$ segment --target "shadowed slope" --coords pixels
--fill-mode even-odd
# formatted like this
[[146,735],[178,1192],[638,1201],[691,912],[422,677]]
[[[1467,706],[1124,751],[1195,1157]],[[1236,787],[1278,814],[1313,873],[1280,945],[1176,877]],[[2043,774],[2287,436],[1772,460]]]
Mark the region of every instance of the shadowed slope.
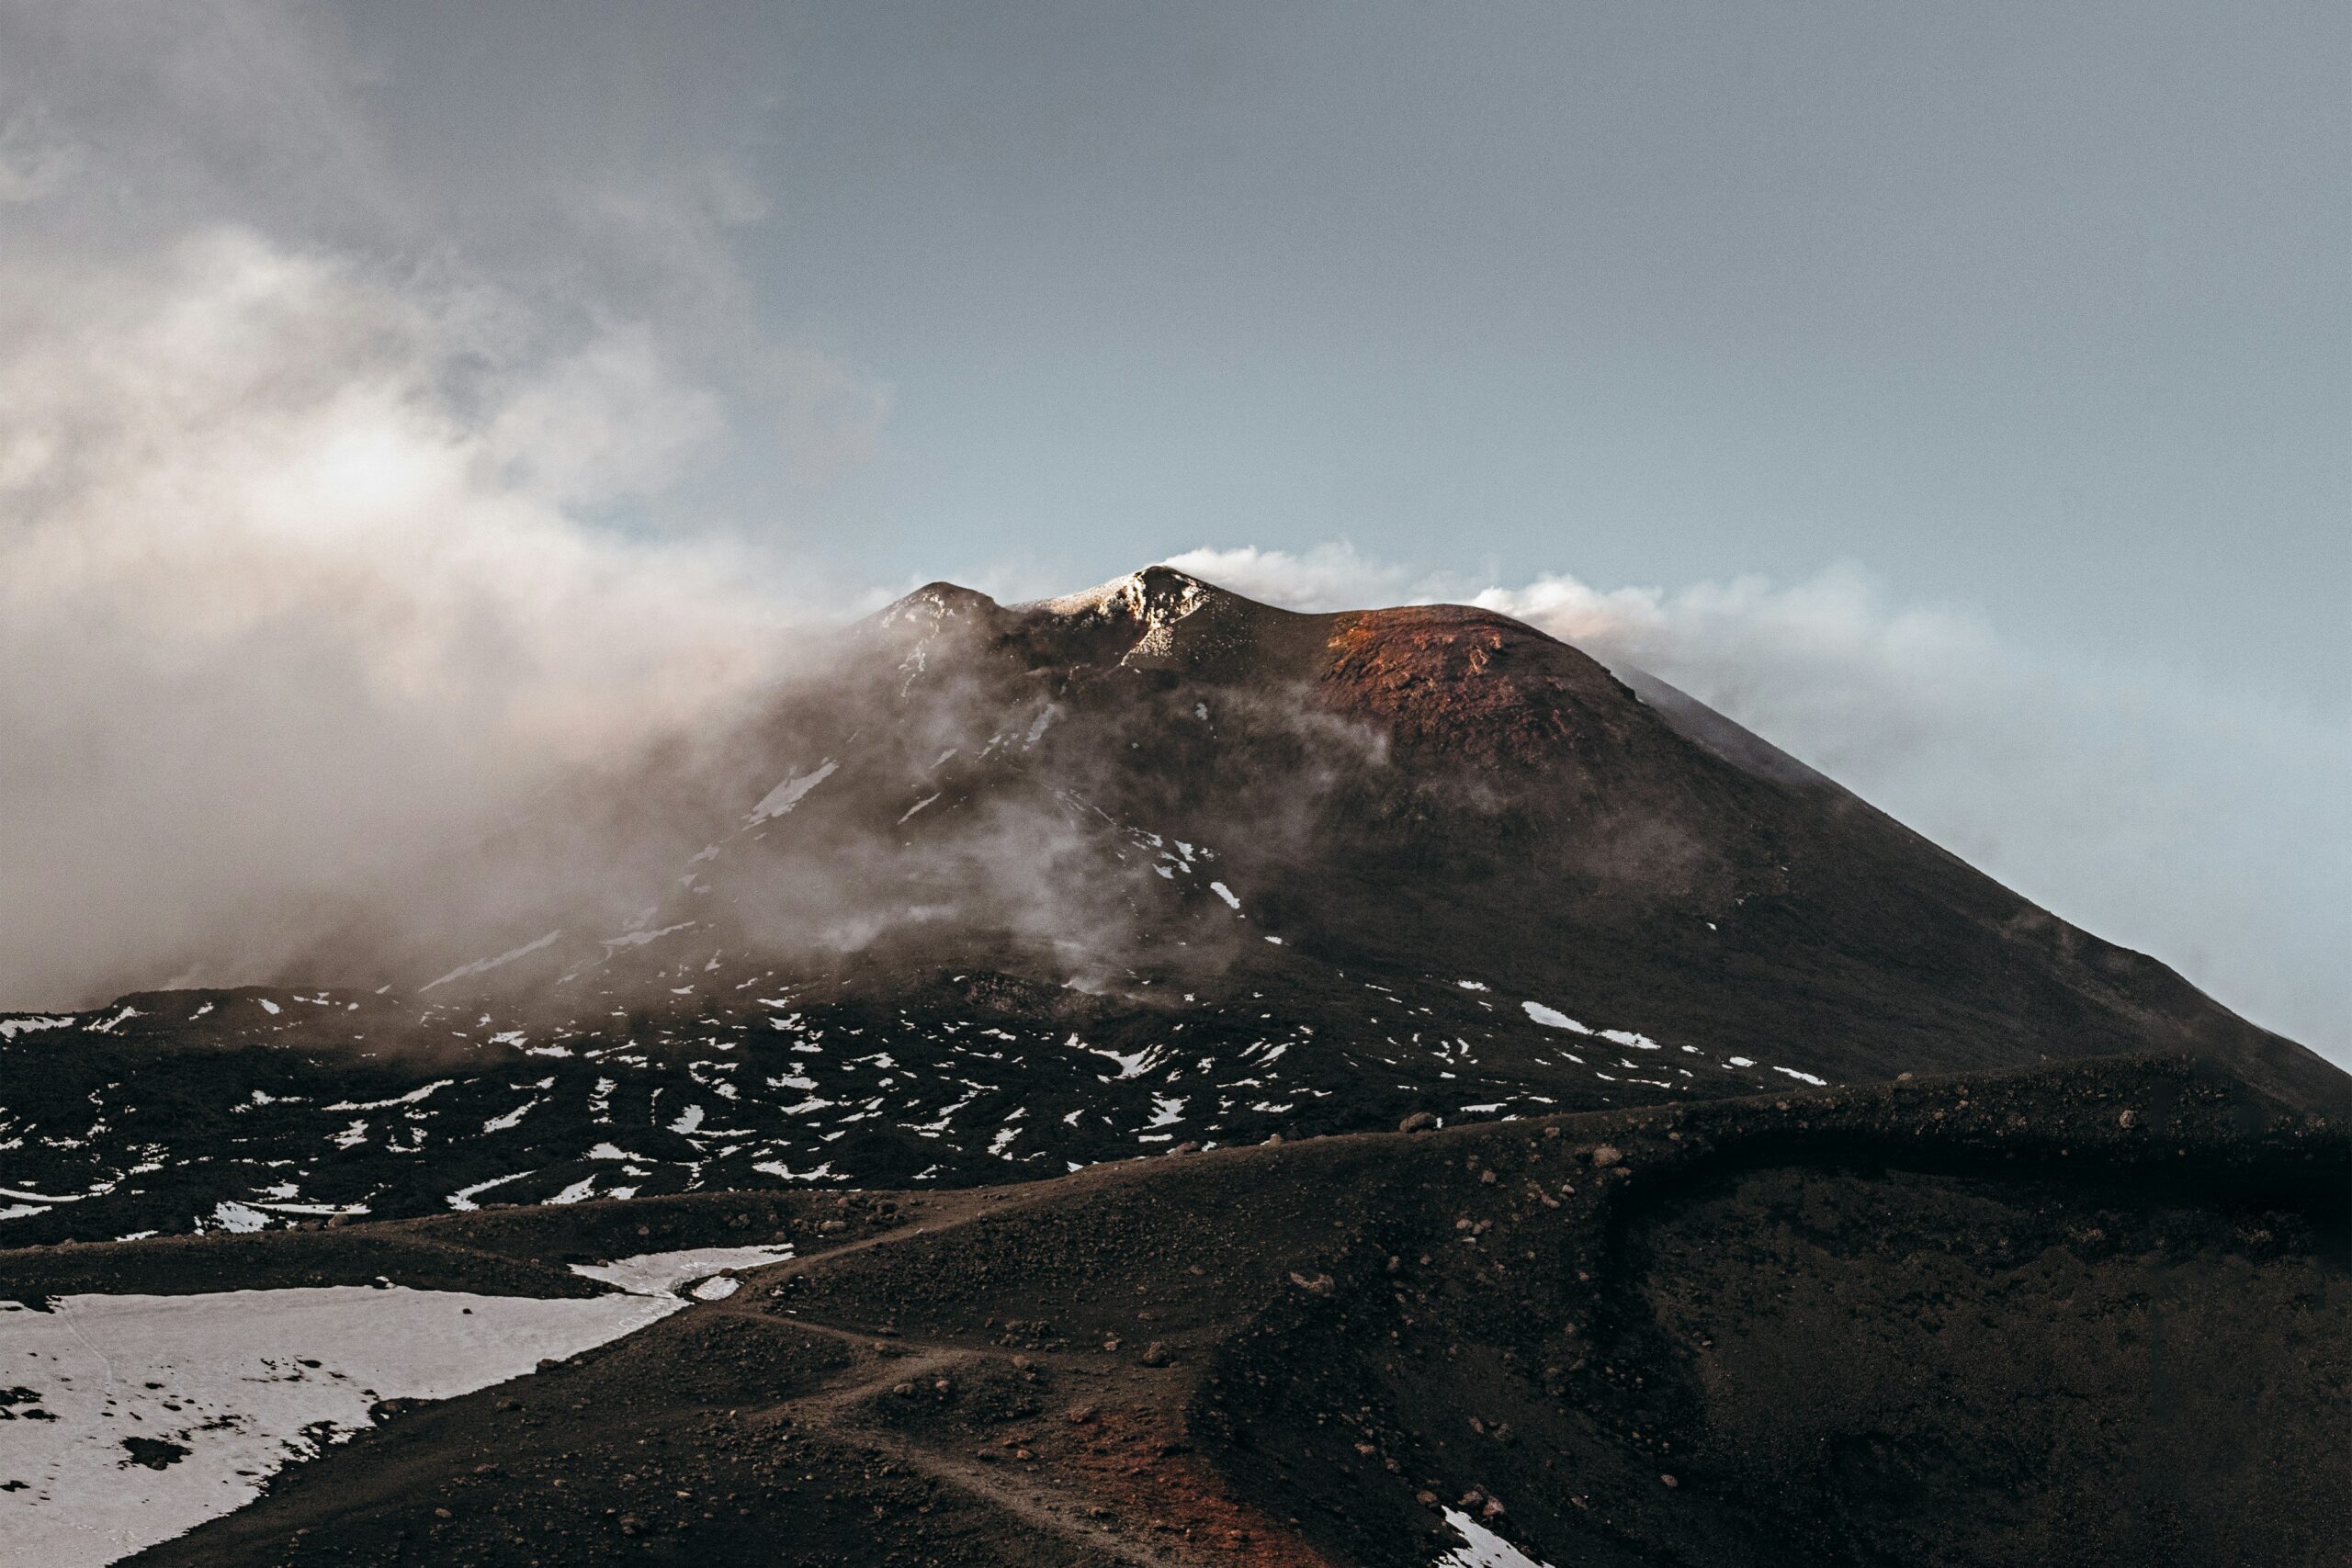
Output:
[[343,929],[292,987],[133,996],[100,1011],[9,1020],[0,1032],[0,1185],[14,1190],[8,1235],[33,1241],[727,1186],[1003,1181],[1179,1146],[1390,1127],[1417,1111],[1449,1120],[1612,1108],[2131,1052],[2199,1053],[2287,1107],[2343,1107],[2352,1081],[2307,1051],[2236,1019],[2165,968],[2062,922],[1679,693],[1638,694],[1579,651],[1503,615],[1451,606],[1297,615],[1159,567],[1069,598],[1016,606],[936,583],[861,624],[746,722],[581,787],[458,867],[425,906],[448,913],[423,954]]
[[[2324,1561],[2352,1483],[2335,1432],[2352,1413],[2341,1128],[2278,1119],[2222,1076],[2183,1062],[2112,1060],[1981,1077],[1471,1128],[1430,1136],[1340,1138],[1099,1168],[1051,1182],[949,1194],[859,1194],[781,1214],[751,1196],[451,1219],[386,1230],[536,1258],[603,1246],[639,1211],[664,1227],[739,1213],[800,1242],[808,1256],[755,1272],[746,1289],[531,1378],[408,1415],[285,1476],[263,1503],[147,1553],[156,1564],[333,1563],[356,1561],[1259,1564],[1425,1568],[1459,1544],[1464,1517],[1554,1564],[2227,1562]],[[128,1279],[150,1244],[92,1250]]]

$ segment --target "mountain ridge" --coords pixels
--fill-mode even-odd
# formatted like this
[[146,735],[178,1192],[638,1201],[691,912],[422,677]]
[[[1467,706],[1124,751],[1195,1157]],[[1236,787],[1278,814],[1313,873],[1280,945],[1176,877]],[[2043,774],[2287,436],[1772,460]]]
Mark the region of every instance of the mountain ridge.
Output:
[[1493,611],[1441,605],[1316,615],[1272,609],[1164,568],[1023,605],[932,583],[864,621],[741,725],[579,795],[531,829],[447,870],[414,952],[376,943],[364,925],[325,938],[307,969],[262,987],[134,994],[100,1010],[0,1019],[0,1125],[12,1235],[42,1240],[528,1201],[758,1185],[1003,1181],[1173,1147],[1644,1104],[2124,1055],[2204,1055],[2290,1111],[2340,1111],[2352,1081],[2311,1053],[2235,1018],[2166,969],[2060,921],[1700,705],[1650,700],[1584,653]]

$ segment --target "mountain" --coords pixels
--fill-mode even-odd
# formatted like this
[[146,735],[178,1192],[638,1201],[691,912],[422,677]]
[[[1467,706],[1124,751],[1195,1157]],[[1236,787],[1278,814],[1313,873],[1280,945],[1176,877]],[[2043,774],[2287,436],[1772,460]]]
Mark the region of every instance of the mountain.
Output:
[[313,912],[308,955],[267,984],[133,994],[103,1007],[0,1016],[0,1525],[26,1562],[922,1564],[1426,1568],[2333,1562],[2352,1489],[2352,1155],[2344,1074],[2219,1007],[2165,967],[2059,921],[1690,697],[1489,612],[1447,606],[1296,615],[1158,567],[1071,597],[1014,606],[936,583],[845,631],[747,711],[571,782],[489,842]]
[[2342,1105],[2346,1078],[2317,1057],[2230,1014],[2161,965],[2081,931],[2020,898],[1726,719],[1657,682],[1633,688],[1579,651],[1504,615],[1445,605],[1309,616],[1267,607],[1162,567],[1082,593],[1023,606],[934,583],[855,626],[725,733],[692,736],[580,786],[405,896],[400,920],[362,913],[328,923],[304,969],[273,987],[128,996],[102,1010],[0,1020],[11,1237],[36,1241],[786,1183],[956,1184],[1031,1178],[1137,1154],[1441,1121],[1611,1108],[2138,1052],[2211,1058],[2286,1111]]

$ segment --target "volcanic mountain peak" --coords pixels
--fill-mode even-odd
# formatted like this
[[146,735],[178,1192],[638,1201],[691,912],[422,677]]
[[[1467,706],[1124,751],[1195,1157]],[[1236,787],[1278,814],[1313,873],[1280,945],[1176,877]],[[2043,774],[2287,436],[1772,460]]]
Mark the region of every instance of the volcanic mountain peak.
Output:
[[987,594],[943,580],[927,583],[895,601],[875,617],[877,624],[887,628],[905,625],[933,627],[951,620],[985,617],[996,614],[1001,607]]
[[515,1201],[836,1180],[949,1183],[1046,1172],[1170,1147],[1392,1127],[1409,1116],[1544,1116],[2124,1053],[2192,1052],[2216,1059],[2282,1109],[2333,1111],[2347,1102],[2343,1074],[2220,1009],[2163,966],[2065,925],[1676,693],[1631,688],[1577,650],[1503,615],[1452,605],[1299,615],[1156,567],[1068,598],[1016,606],[944,582],[902,598],[744,721],[613,787],[601,783],[415,891],[424,927],[354,921],[272,988],[130,996],[85,1016],[0,1018],[0,1130],[97,1126],[17,1149],[0,1168],[18,1237],[107,1234],[361,1208],[379,1215]]
[[1166,565],[1152,565],[1088,589],[1021,605],[1018,609],[1063,616],[1123,615],[1156,626],[1168,624],[1217,600],[1238,600],[1241,597]]
[[1152,565],[1073,593],[1004,605],[986,594],[946,581],[932,582],[904,596],[865,624],[876,628],[924,640],[959,625],[976,630],[991,645],[1019,649],[1031,667],[1109,666],[1171,671],[1211,682],[1288,680],[1325,685],[1334,704],[1383,709],[1465,702],[1486,709],[1572,692],[1610,704],[1623,695],[1620,685],[1583,652],[1507,615],[1465,605],[1430,604],[1307,615],[1275,607],[1166,565]]
[[[1017,651],[1028,667],[1122,666],[1129,669],[1183,668],[1200,674],[1213,651],[1231,654],[1256,642],[1271,622],[1308,620],[1257,603],[1165,566],[1152,566],[1075,593],[1007,606],[984,593],[945,581],[928,583],[899,599],[863,625],[895,639],[911,637],[918,646],[956,629],[976,634],[984,646]],[[916,669],[927,665],[928,654],[910,654]]]
[[1050,644],[1085,649],[1088,656],[1132,669],[1183,669],[1204,673],[1257,644],[1272,625],[1306,619],[1248,599],[1167,566],[1154,565],[1080,592],[1014,606],[1012,611]]

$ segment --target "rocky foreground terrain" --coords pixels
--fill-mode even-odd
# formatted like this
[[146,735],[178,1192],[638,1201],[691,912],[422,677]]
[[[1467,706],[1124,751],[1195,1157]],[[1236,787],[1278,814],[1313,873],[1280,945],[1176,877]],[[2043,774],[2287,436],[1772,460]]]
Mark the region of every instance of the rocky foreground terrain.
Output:
[[565,1265],[656,1248],[780,1243],[796,1254],[605,1348],[470,1395],[406,1410],[277,1479],[265,1501],[152,1549],[141,1562],[1372,1564],[2340,1562],[2352,1495],[2352,1280],[2346,1276],[2345,1131],[2278,1111],[2218,1072],[2176,1060],[2117,1060],[1871,1088],[1536,1119],[1424,1134],[1340,1136],[1108,1165],[1022,1186],[941,1190],[718,1194],[499,1210],[328,1230],[32,1249],[0,1257],[0,1291],[15,1296],[368,1284],[562,1297],[594,1289]]
[[1441,607],[1300,617],[1158,568],[1069,599],[1015,607],[939,584],[865,624],[741,722],[584,779],[499,840],[312,913],[309,956],[282,975],[0,1015],[0,1561],[181,1562],[1640,1564],[2344,1562],[2352,1500],[2352,1083],[2316,1055],[2231,1015],[2163,966],[2066,926],[1688,697],[1488,613]]

